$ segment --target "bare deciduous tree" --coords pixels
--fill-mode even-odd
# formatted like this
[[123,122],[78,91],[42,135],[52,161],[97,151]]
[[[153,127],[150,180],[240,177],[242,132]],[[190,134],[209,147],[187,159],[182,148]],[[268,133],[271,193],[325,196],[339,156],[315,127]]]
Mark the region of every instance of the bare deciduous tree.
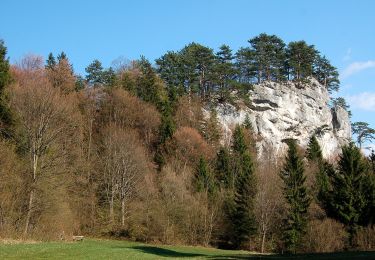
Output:
[[103,154],[101,155],[104,167],[104,175],[107,199],[109,203],[109,215],[112,222],[114,219],[114,202],[117,194],[121,204],[121,225],[125,226],[126,211],[128,202],[136,193],[137,186],[144,177],[148,170],[146,152],[139,140],[136,133],[130,130],[126,131],[110,124],[103,132]]
[[30,183],[28,204],[25,223],[24,234],[28,233],[37,195],[37,186],[41,177],[46,171],[56,170],[60,167],[68,148],[67,136],[74,136],[74,131],[76,127],[73,119],[75,114],[74,105],[69,97],[60,97],[60,90],[52,87],[44,75],[42,70],[34,73],[30,73],[20,68],[21,75],[27,77],[26,81],[21,80],[12,87],[11,106],[16,113],[22,134],[25,140],[24,149],[29,155],[30,167]]

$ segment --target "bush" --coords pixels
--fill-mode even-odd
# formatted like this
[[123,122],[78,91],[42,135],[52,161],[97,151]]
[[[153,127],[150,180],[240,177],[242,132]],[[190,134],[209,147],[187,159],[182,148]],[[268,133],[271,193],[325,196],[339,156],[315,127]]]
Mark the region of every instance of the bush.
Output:
[[332,219],[327,218],[322,220],[313,220],[308,223],[307,233],[305,234],[304,241],[304,252],[332,252],[339,251],[344,249],[347,243],[348,235],[345,230],[344,225]]
[[375,227],[373,226],[370,226],[366,227],[361,227],[356,233],[353,240],[354,244],[357,245],[357,246],[359,250],[370,251],[375,251]]

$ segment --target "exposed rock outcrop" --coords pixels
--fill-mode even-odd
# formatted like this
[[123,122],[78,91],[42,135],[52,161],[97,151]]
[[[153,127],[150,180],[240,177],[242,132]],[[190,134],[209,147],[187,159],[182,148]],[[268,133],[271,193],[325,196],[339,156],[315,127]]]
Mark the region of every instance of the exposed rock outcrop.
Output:
[[230,104],[217,106],[218,118],[222,125],[223,129],[223,143],[229,143],[235,125],[243,123],[247,114],[253,126],[254,131],[260,138],[257,144],[258,151],[261,156],[266,149],[271,147],[274,154],[281,154],[285,151],[287,146],[284,141],[287,139],[295,139],[302,147],[306,147],[310,137],[315,133],[322,148],[324,157],[328,158],[336,156],[340,151],[340,147],[348,142],[351,138],[351,130],[349,117],[347,111],[340,107],[330,108],[328,104],[329,100],[329,94],[325,87],[319,84],[316,80],[312,79],[308,86],[300,86],[290,82],[284,83],[266,82],[254,86],[254,89],[249,92],[250,105],[239,105],[239,110]]

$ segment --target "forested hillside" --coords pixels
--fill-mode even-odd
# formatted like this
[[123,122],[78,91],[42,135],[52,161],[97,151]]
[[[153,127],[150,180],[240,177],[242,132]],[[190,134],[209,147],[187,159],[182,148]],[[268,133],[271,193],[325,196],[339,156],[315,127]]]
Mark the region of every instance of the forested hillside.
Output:
[[[234,53],[228,45],[222,45],[217,51],[197,43],[191,43],[177,51],[169,51],[156,60],[154,65],[144,57],[134,61],[118,60],[109,68],[103,68],[100,61],[95,60],[87,66],[85,76],[77,75],[68,57],[64,52],[49,55],[46,60],[38,55],[28,55],[14,64],[10,64],[5,43],[0,43],[0,237],[52,240],[62,239],[70,240],[72,235],[105,236],[157,243],[211,246],[221,248],[256,250],[262,252],[328,252],[352,249],[375,250],[375,152],[366,158],[360,148],[365,141],[373,139],[375,131],[362,121],[352,125],[358,144],[350,142],[343,146],[336,160],[325,160],[315,133],[309,137],[307,149],[302,148],[295,139],[283,140],[288,146],[287,153],[278,158],[265,153],[259,156],[255,145],[259,137],[249,119],[234,127],[230,142],[222,143],[223,132],[217,116],[216,107],[227,104],[235,107],[239,104],[251,105],[250,93],[255,84],[275,82],[282,84],[292,83],[300,90],[313,87],[311,82],[316,81],[331,93],[340,89],[337,69],[314,46],[302,41],[286,43],[275,35],[260,34],[248,41],[248,46],[241,48]],[[331,105],[350,110],[343,98],[331,99]]]

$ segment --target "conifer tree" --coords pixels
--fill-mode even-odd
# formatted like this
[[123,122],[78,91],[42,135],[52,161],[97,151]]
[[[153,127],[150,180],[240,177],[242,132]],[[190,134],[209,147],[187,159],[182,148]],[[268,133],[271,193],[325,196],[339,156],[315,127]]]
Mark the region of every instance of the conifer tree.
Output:
[[8,58],[6,57],[7,49],[4,44],[4,40],[0,40],[0,131],[2,136],[7,137],[11,135],[9,128],[13,123],[13,119],[11,113],[8,103],[8,98],[5,90],[7,86],[11,81],[11,77],[9,69],[10,67]]
[[208,119],[205,123],[205,130],[204,135],[208,142],[213,145],[217,145],[220,139],[221,135],[221,131],[219,122],[217,117],[217,113],[215,108],[212,108],[210,112],[210,115]]
[[301,240],[306,230],[307,218],[307,212],[310,202],[305,184],[306,177],[304,175],[304,167],[302,159],[299,156],[297,150],[297,146],[294,140],[290,140],[288,152],[285,163],[280,175],[284,183],[284,196],[288,204],[288,209],[287,216],[285,220],[285,226],[283,232],[283,239],[288,252],[296,253],[296,252],[301,244]]
[[248,146],[246,143],[244,133],[242,127],[238,125],[235,129],[233,136],[232,153],[231,162],[232,160],[232,165],[231,169],[232,173],[231,179],[232,183],[232,195],[230,198],[233,200],[228,202],[230,209],[229,216],[231,223],[233,233],[231,238],[233,246],[237,248],[244,246],[244,243],[249,242],[249,238],[255,233],[255,217],[253,211],[254,200],[256,192],[256,183],[254,173],[254,167]]
[[332,98],[331,102],[333,103],[331,105],[334,107],[340,107],[347,111],[350,118],[352,115],[352,114],[350,110],[350,106],[349,106],[346,101],[343,97],[340,97],[336,98]]
[[178,52],[169,51],[157,60],[156,58],[157,71],[162,80],[163,79],[166,84],[168,95],[170,97],[175,95],[180,96],[185,93],[185,75],[182,60],[182,55]]
[[210,195],[214,192],[215,186],[214,180],[213,176],[205,159],[201,156],[197,167],[196,174],[196,190],[199,192],[204,192],[209,195]]
[[218,97],[219,95],[218,101],[222,103],[230,100],[231,98],[230,93],[233,88],[235,84],[234,78],[235,80],[236,71],[232,62],[234,58],[232,51],[228,45],[222,45],[219,50],[216,54],[216,61],[214,70],[215,72],[215,81],[218,86]]
[[288,65],[291,71],[290,71],[292,75],[295,80],[301,80],[313,75],[313,66],[317,53],[313,45],[309,45],[304,41],[298,41],[296,42],[290,42],[287,49]]
[[357,142],[359,146],[360,150],[362,148],[362,144],[367,141],[372,142],[374,139],[375,141],[375,129],[371,128],[368,123],[364,122],[354,122],[356,123],[352,123],[352,129],[353,133],[357,135]]
[[248,130],[253,131],[253,127],[251,122],[250,119],[249,114],[246,114],[245,119],[243,124],[244,128]]
[[309,162],[315,164],[318,168],[315,174],[314,196],[317,201],[323,208],[327,209],[328,205],[329,177],[333,175],[335,171],[334,167],[329,163],[323,159],[322,151],[320,146],[315,135],[310,138],[307,149],[307,153],[306,157],[308,158]]
[[89,66],[85,68],[86,74],[87,72],[86,78],[87,82],[92,85],[95,86],[99,86],[105,83],[105,81],[103,77],[103,68],[101,62],[98,60],[94,60]]
[[46,65],[45,68],[48,69],[54,69],[56,65],[56,61],[54,55],[51,53],[50,52],[46,61]]
[[243,155],[246,151],[248,148],[247,143],[246,145],[244,133],[242,127],[241,128],[238,124],[235,129],[233,135],[233,141],[232,148],[234,153],[239,155]]
[[67,60],[67,54],[66,56],[65,52],[62,51],[57,57],[58,62],[61,62],[61,60]]
[[256,231],[255,218],[253,210],[254,208],[254,200],[256,192],[256,185],[254,173],[254,168],[250,153],[249,151],[245,151],[241,158],[241,171],[236,180],[234,198],[234,211],[232,217],[233,224],[235,237],[233,242],[236,248],[238,248],[242,246],[249,241],[252,235],[254,235]]
[[231,161],[229,152],[227,148],[223,147],[222,146],[217,154],[215,169],[215,172],[216,178],[220,184],[221,185],[225,188],[229,188],[233,177],[231,169]]
[[310,139],[307,148],[307,158],[311,161],[321,162],[323,159],[322,151],[315,135],[312,135]]
[[333,216],[345,225],[346,225],[351,236],[354,234],[356,228],[359,223],[361,216],[366,205],[366,201],[364,189],[364,184],[367,167],[366,163],[359,149],[352,143],[342,148],[342,153],[340,156],[338,164],[338,170],[330,179],[330,184],[332,187],[330,194],[330,209]]
[[330,63],[326,57],[324,56],[317,55],[315,60],[314,63],[314,77],[322,84],[326,87],[329,93],[331,93],[334,91],[338,91],[340,82],[339,79],[339,74],[336,68],[330,64]]
[[263,33],[249,40],[250,45],[251,43],[253,54],[254,52],[253,59],[254,65],[256,66],[258,74],[257,77],[259,84],[263,79],[270,80],[277,80],[282,79],[284,66],[285,54],[285,44],[282,39],[281,39],[275,35],[268,35]]

